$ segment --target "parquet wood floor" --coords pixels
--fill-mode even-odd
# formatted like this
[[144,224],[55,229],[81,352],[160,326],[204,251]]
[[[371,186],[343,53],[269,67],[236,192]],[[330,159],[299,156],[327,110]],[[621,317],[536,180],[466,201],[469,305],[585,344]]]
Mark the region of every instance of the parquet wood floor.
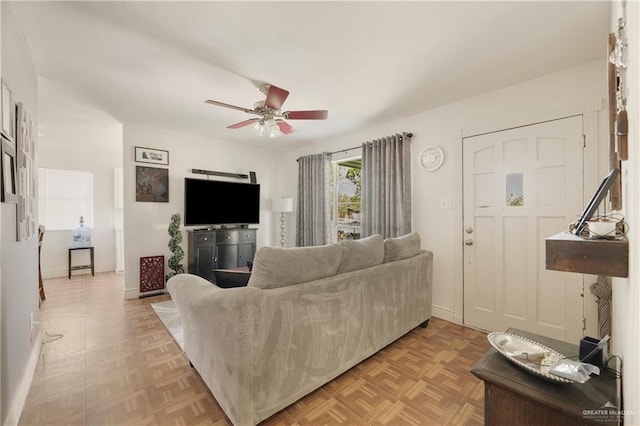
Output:
[[[20,421],[19,426],[64,425],[150,425],[230,425],[228,419],[148,304],[170,299],[168,295],[123,301],[124,277],[110,273],[49,280],[44,282],[47,299],[41,307],[40,319],[43,332],[65,335],[61,339],[44,344],[33,382]],[[485,334],[433,317],[427,329],[418,328],[342,375],[265,421],[265,425],[453,425],[479,425],[483,423],[483,384],[468,371],[489,347]]]

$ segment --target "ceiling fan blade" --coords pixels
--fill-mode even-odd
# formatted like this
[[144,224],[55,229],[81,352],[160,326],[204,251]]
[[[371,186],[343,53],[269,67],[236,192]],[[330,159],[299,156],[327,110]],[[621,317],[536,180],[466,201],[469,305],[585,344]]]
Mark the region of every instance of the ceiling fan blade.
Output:
[[289,94],[289,92],[273,85],[270,85],[266,97],[265,104],[267,107],[275,110],[279,110]]
[[228,126],[227,127],[227,128],[232,129],[236,129],[244,127],[252,124],[261,120],[258,118],[253,118]]
[[213,105],[220,106],[237,110],[249,113],[255,113],[253,110],[241,107],[212,100],[207,100],[204,102]]
[[314,110],[312,111],[288,111],[283,113],[282,116],[287,119],[317,119],[322,120],[327,119],[328,115],[328,110]]
[[295,132],[295,129],[283,120],[279,119],[277,120],[275,120],[275,121],[279,128],[282,133],[286,135]]

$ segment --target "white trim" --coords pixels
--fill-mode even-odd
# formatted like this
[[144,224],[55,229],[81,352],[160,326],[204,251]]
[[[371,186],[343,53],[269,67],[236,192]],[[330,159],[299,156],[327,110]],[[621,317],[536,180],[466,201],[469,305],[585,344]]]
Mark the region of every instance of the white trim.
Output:
[[6,419],[3,426],[13,426],[17,425],[23,410],[35,372],[42,348],[42,335],[40,330],[38,330],[34,344],[27,364],[26,369],[14,398],[10,403]]
[[[58,278],[63,278],[68,277],[68,269],[54,269],[56,270],[43,271],[43,280]],[[115,271],[115,265],[104,266],[95,265],[94,271],[95,275],[103,273],[118,273],[118,271]],[[90,276],[91,274],[90,270],[86,270],[81,272],[73,272],[72,278],[77,277],[88,275]]]
[[467,129],[465,128],[462,129],[462,138],[466,138],[488,133],[498,132],[514,128],[528,126],[543,122],[559,120],[571,116],[584,115],[602,110],[603,101],[601,97],[583,105],[576,105],[569,107],[555,110],[551,112],[546,111],[535,114],[531,114],[518,119],[503,122],[496,124],[491,124],[479,126]]
[[464,319],[463,315],[464,309],[464,252],[462,242],[464,239],[464,213],[463,215],[464,207],[463,180],[464,171],[463,166],[463,131],[461,130],[454,144],[455,150],[454,164],[456,172],[454,175],[455,195],[454,204],[456,208],[454,211],[455,222],[460,225],[455,227],[454,234],[455,241],[461,242],[458,244],[454,244],[454,262],[453,305],[453,322],[460,324],[464,324]]
[[44,280],[51,279],[55,278],[68,277],[68,269],[55,269],[57,270],[43,271],[42,275]]
[[433,305],[432,306],[432,316],[451,322],[457,322],[455,321],[454,320],[454,313],[451,309],[439,306]]
[[125,300],[138,298],[140,295],[139,289],[125,289],[124,292],[124,298]]

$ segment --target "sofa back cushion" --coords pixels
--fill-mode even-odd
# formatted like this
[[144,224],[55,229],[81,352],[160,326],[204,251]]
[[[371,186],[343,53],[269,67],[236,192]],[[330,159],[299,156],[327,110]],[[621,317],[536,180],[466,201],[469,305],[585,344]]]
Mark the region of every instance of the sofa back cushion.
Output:
[[272,289],[315,280],[335,275],[340,265],[342,253],[341,248],[337,244],[333,245],[291,248],[267,247],[260,248],[254,258],[252,272],[248,285],[262,289]]
[[419,233],[413,232],[403,236],[394,238],[388,238],[384,240],[384,256],[383,263],[399,260],[411,257],[415,255],[420,251],[421,245],[421,239]]
[[382,236],[376,234],[366,238],[358,240],[346,240],[340,241],[339,245],[342,251],[342,260],[338,269],[338,273],[348,272],[365,268],[381,264],[384,256],[384,242]]

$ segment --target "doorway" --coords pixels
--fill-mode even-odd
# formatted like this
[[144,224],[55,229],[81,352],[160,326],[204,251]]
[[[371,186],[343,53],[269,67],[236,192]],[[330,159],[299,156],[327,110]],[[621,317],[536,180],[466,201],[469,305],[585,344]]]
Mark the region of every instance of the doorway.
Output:
[[512,327],[575,343],[583,334],[583,275],[545,270],[545,238],[566,229],[583,207],[583,155],[584,143],[582,115],[463,138],[463,227],[464,241],[463,258],[464,324],[490,331],[502,331]]

